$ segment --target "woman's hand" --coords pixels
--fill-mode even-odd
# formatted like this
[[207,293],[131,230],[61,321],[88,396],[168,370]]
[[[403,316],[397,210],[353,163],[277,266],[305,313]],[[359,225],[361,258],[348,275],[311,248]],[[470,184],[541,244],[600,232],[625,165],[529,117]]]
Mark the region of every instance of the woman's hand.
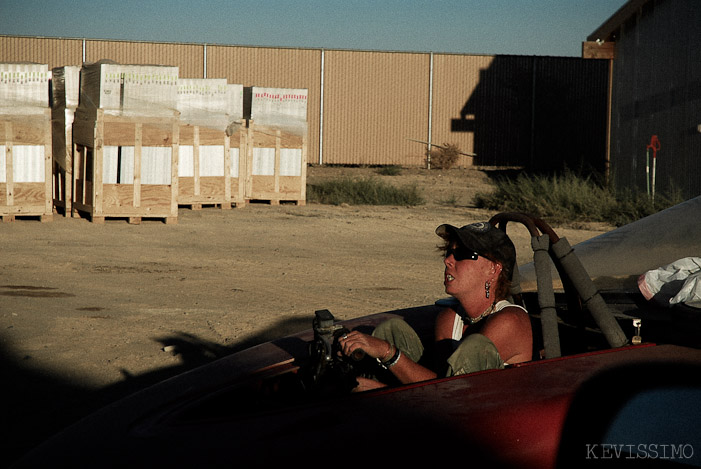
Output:
[[363,351],[367,355],[373,358],[378,358],[382,361],[386,361],[392,356],[394,349],[387,341],[356,331],[352,331],[339,338],[339,343],[345,356],[350,356],[355,352],[359,350]]

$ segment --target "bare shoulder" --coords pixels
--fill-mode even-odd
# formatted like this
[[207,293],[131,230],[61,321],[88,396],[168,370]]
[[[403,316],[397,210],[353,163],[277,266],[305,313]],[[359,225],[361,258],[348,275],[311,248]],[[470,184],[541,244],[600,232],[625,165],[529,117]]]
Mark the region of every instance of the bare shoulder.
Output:
[[530,330],[531,325],[529,316],[524,310],[516,306],[508,306],[494,314],[489,319],[485,325],[485,328],[493,330],[504,330],[519,331],[525,329]]
[[512,364],[530,360],[532,355],[532,333],[530,319],[527,313],[521,308],[514,306],[509,306],[496,313],[489,318],[483,329],[483,334],[489,338],[495,345],[500,355],[504,361]]
[[513,306],[508,306],[499,311],[494,315],[494,319],[500,318],[500,320],[507,321],[530,322],[528,314],[525,310],[518,306],[512,305]]

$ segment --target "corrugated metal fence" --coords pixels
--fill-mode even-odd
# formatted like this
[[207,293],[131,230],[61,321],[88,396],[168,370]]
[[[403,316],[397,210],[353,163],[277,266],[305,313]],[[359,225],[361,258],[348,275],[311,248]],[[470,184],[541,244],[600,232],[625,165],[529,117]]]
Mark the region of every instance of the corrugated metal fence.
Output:
[[0,36],[0,62],[27,61],[48,64],[50,68],[108,59],[121,63],[173,65],[178,67],[182,78],[226,78],[228,82],[250,86],[309,89],[309,161],[327,164],[424,166],[426,146],[413,140],[456,145],[464,152],[477,154],[473,164],[487,166],[521,166],[541,170],[551,170],[566,167],[603,169],[606,157],[606,111],[608,62],[603,60],[528,56],[491,56],[425,53],[275,48],[196,44],[183,44]]

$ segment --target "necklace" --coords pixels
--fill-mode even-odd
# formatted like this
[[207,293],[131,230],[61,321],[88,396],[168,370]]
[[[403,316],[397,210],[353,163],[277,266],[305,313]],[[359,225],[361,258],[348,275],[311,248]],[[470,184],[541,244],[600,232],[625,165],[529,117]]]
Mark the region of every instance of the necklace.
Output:
[[468,316],[466,317],[467,321],[470,325],[473,325],[485,318],[489,316],[495,312],[495,303],[493,303],[490,307],[485,310],[480,316],[473,318]]

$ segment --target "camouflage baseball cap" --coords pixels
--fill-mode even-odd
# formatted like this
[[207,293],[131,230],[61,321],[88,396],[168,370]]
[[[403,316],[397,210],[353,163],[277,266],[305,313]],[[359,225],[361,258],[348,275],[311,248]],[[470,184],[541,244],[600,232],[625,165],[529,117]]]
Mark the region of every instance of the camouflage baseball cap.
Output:
[[474,251],[478,254],[486,258],[500,263],[508,279],[511,279],[516,259],[515,247],[506,233],[487,222],[477,222],[458,228],[452,225],[447,224],[443,224],[437,227],[436,234],[447,241],[457,241],[466,248]]

